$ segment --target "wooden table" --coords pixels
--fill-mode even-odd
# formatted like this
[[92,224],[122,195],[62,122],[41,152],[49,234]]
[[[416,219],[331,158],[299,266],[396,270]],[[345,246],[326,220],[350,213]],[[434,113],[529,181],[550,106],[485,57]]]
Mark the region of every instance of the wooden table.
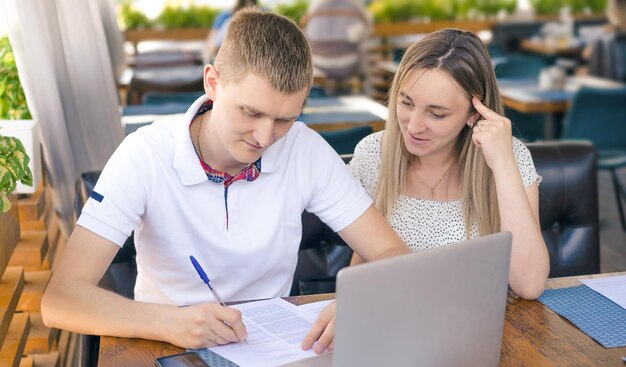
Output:
[[566,45],[562,46],[551,44],[542,39],[523,39],[519,45],[522,50],[549,57],[561,56],[579,59],[584,47],[580,44]]
[[[500,93],[505,106],[521,113],[541,113],[545,115],[544,128],[544,134],[546,139],[552,139],[557,138],[556,131],[557,119],[555,115],[564,113],[568,110],[573,96],[581,87],[606,88],[623,88],[625,84],[611,80],[590,76],[574,76],[567,79],[564,90],[560,91],[545,91],[540,88],[537,80],[499,80]],[[547,98],[547,94],[551,94],[550,98]]]
[[[589,337],[568,321],[553,312],[538,301],[528,301],[509,296],[506,310],[500,366],[609,366],[624,367],[621,356],[626,356],[626,347],[606,349]],[[167,343],[137,339],[102,337],[99,358],[99,367],[153,367],[155,357],[178,353],[184,350]],[[614,273],[578,277],[556,278],[548,280],[547,288],[552,289],[580,285],[579,279],[601,277],[618,274]],[[287,300],[297,305],[332,298],[331,294],[310,296],[290,297]]]

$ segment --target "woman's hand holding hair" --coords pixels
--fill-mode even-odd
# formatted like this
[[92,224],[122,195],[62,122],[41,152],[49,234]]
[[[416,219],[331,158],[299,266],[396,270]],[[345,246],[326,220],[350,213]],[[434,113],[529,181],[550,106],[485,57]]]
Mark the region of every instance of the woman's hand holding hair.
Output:
[[482,150],[485,159],[487,164],[494,173],[504,170],[511,167],[516,167],[515,159],[512,147],[512,132],[511,121],[507,118],[495,112],[484,105],[477,98],[473,97],[472,102],[473,106],[480,115],[479,119],[474,125],[472,134],[472,138],[475,145]]

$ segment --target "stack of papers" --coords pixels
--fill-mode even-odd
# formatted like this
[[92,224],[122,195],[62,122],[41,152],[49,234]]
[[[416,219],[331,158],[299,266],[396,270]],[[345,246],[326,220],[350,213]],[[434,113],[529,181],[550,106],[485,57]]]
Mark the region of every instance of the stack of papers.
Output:
[[312,350],[306,351],[301,350],[301,343],[320,313],[332,300],[313,303],[300,306],[296,306],[280,298],[240,304],[231,307],[240,310],[248,333],[247,343],[242,342],[218,346],[203,350],[196,351],[212,366],[225,367],[252,367],[275,366],[316,356]]

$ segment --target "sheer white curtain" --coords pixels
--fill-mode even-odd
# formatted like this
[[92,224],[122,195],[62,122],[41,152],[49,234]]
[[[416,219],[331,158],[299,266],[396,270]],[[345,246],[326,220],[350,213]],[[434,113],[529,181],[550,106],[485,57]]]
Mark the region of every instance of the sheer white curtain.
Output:
[[20,78],[33,114],[40,122],[45,159],[48,169],[48,184],[53,190],[54,205],[61,221],[61,228],[66,236],[72,228],[72,207],[74,196],[74,182],[81,172],[101,169],[123,138],[113,73],[103,29],[95,3],[82,0],[0,0],[1,7],[20,73]]
[[127,61],[124,49],[124,39],[123,34],[118,26],[115,11],[115,0],[95,0],[96,2],[105,35],[114,74],[115,80],[119,80],[125,70]]

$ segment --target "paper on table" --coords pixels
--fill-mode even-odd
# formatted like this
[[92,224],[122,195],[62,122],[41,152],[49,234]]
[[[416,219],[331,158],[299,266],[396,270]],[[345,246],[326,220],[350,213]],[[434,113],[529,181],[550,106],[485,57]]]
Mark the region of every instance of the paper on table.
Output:
[[326,300],[305,304],[298,306],[298,310],[303,311],[305,317],[308,317],[311,322],[314,322],[317,318],[320,312],[334,300]]
[[580,281],[590,288],[616,303],[623,308],[626,309],[626,275],[621,275],[619,276],[613,276],[600,278],[584,279]]
[[301,342],[312,326],[311,315],[299,310],[298,307],[280,298],[234,305],[230,307],[238,309],[242,312],[242,317],[248,333],[247,343],[236,343],[213,347],[210,350],[228,359],[242,367],[275,366],[315,356],[312,350],[305,351],[301,350]]

